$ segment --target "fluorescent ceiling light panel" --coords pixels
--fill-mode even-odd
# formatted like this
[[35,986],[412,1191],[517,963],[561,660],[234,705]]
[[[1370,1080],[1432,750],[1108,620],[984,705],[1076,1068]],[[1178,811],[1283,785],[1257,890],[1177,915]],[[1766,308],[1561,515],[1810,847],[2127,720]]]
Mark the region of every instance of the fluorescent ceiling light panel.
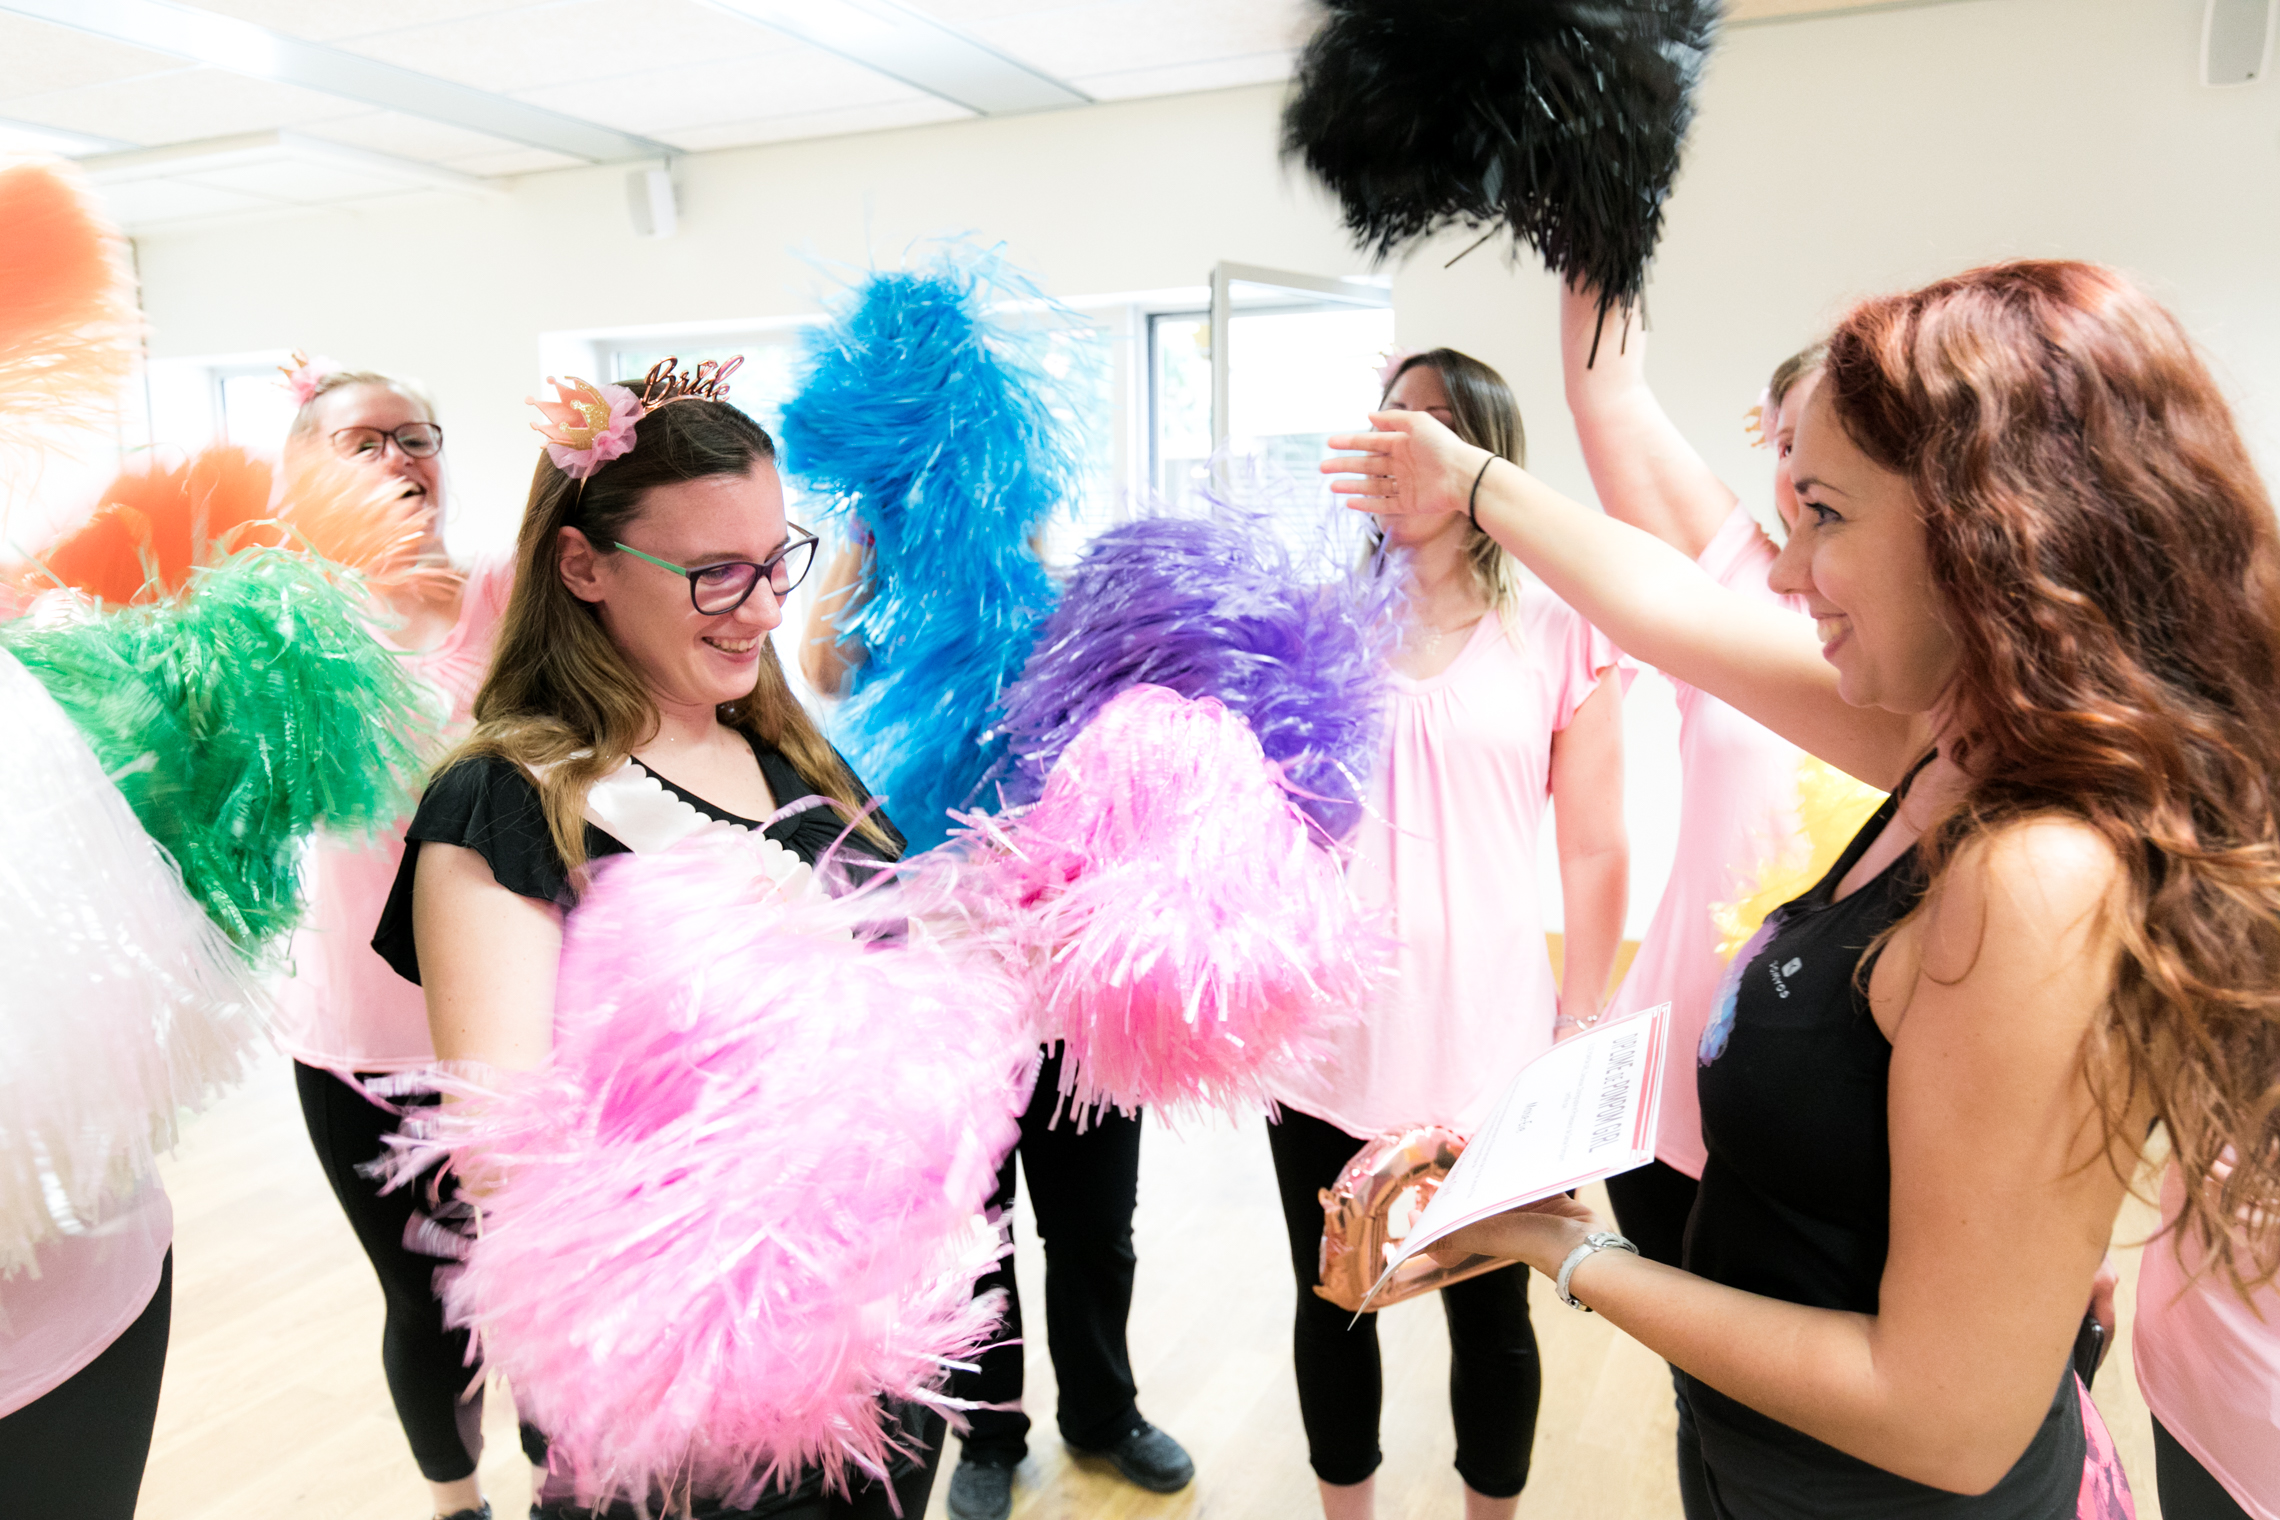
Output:
[[0,0],[0,10],[68,27],[156,52],[171,54],[244,75],[268,79],[474,130],[498,138],[595,163],[659,158],[672,152],[665,144],[324,45],[308,42],[244,21],[165,0]]
[[1090,103],[1090,98],[1073,87],[1003,55],[925,15],[885,0],[712,0],[716,7],[780,31],[982,115],[1014,114]]

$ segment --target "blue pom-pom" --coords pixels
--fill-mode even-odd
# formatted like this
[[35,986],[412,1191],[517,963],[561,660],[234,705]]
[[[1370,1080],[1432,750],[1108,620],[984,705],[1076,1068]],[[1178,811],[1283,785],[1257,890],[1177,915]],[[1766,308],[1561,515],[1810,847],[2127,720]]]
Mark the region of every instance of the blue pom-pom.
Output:
[[885,797],[914,851],[942,842],[949,829],[948,811],[974,802],[1003,742],[988,735],[990,713],[1021,666],[1055,597],[1037,549],[1050,515],[1074,499],[1079,473],[1077,441],[1029,342],[984,314],[992,303],[1038,300],[1036,288],[995,255],[952,243],[925,268],[872,274],[859,282],[828,323],[807,335],[803,385],[781,416],[786,472],[859,522],[873,546],[863,589],[839,623],[840,636],[864,650],[835,721],[837,742],[873,791]]
[[1213,696],[1247,720],[1269,759],[1279,763],[1301,806],[1332,839],[1344,836],[1359,819],[1363,789],[1380,743],[1397,573],[1360,574],[1318,585],[1302,575],[1270,521],[1161,517],[1136,521],[1101,534],[1086,550],[1020,679],[1007,693],[1001,726],[1011,746],[1007,800],[1032,801],[1064,747],[1109,699],[1139,683],[1164,686],[1189,698]]

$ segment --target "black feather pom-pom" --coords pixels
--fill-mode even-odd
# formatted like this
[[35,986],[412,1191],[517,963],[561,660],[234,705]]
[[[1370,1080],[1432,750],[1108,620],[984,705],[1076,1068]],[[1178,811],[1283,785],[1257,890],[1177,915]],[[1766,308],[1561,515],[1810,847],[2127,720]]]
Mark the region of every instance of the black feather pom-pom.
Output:
[[1299,63],[1295,88],[1284,112],[1284,154],[1296,156],[1339,196],[1356,241],[1380,259],[1445,227],[1505,228],[1572,283],[1597,287],[1605,310],[1640,295],[1692,110],[1692,96],[1719,16],[1719,0],[1320,0],[1324,18]]

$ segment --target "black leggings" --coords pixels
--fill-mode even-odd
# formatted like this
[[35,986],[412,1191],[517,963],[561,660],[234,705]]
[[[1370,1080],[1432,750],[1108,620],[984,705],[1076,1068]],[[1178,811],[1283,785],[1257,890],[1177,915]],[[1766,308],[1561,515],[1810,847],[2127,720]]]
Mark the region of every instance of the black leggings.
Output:
[[473,1475],[481,1452],[483,1396],[477,1370],[468,1364],[469,1331],[445,1329],[432,1279],[442,1260],[406,1248],[405,1230],[424,1200],[424,1188],[410,1184],[383,1195],[380,1182],[357,1174],[357,1167],[378,1157],[398,1120],[339,1075],[295,1062],[295,1074],[304,1119],[319,1162],[379,1280],[386,1306],[381,1358],[392,1399],[418,1468],[431,1483],[455,1482]]
[[30,1404],[0,1418],[0,1514],[26,1516],[69,1516],[76,1520],[133,1520],[152,1436],[170,1332],[172,1257],[168,1250],[154,1295],[135,1321],[82,1370]]
[[[1608,1179],[1606,1185],[1620,1231],[1638,1247],[1645,1258],[1675,1267],[1682,1266],[1684,1237],[1699,1186],[1697,1180],[1659,1160]],[[1682,1507],[1686,1520],[1711,1520],[1714,1515],[1699,1442],[1688,1400],[1680,1393],[1677,1398],[1676,1467]]]
[[[1324,1212],[1317,1193],[1331,1186],[1364,1143],[1320,1119],[1285,1108],[1280,1121],[1269,1123],[1269,1138],[1289,1236],[1297,1296],[1294,1332],[1294,1365],[1311,1466],[1322,1482],[1349,1486],[1371,1477],[1382,1460],[1377,1436],[1383,1389],[1375,1313],[1355,1317],[1316,1294]],[[1456,1434],[1456,1468],[1468,1487],[1489,1498],[1508,1498],[1521,1492],[1528,1474],[1541,1391],[1541,1369],[1527,1301],[1527,1268],[1516,1265],[1448,1286],[1439,1292],[1451,1339],[1450,1399]]]
[[[1092,1115],[1081,1132],[1067,1115],[1055,1122],[1061,1057],[1056,1046],[1045,1057],[1013,1151],[1003,1159],[990,1205],[1010,1241],[1018,1165],[1027,1176],[1036,1227],[1044,1250],[1046,1343],[1058,1387],[1057,1425],[1065,1441],[1082,1451],[1111,1447],[1140,1422],[1125,1333],[1137,1264],[1132,1241],[1142,1130],[1142,1119],[1107,1110]],[[976,1358],[976,1371],[955,1374],[950,1391],[959,1398],[1001,1407],[972,1409],[962,1447],[965,1459],[991,1465],[1017,1466],[1026,1454],[1030,1418],[1019,1408],[1024,1386],[1024,1317],[1011,1254],[976,1283],[976,1294],[1003,1288],[1008,1304],[995,1341]]]
[[2164,1520],[2250,1520],[2245,1509],[2157,1419],[2152,1422],[2159,1501]]

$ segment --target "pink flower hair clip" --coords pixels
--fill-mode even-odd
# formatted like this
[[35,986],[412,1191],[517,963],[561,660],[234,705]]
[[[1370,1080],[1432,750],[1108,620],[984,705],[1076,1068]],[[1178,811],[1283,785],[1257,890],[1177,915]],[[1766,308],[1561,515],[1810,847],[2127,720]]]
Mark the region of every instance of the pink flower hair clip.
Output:
[[639,395],[623,386],[608,384],[598,386],[574,376],[564,381],[549,376],[547,382],[555,388],[558,398],[549,402],[526,396],[546,420],[531,425],[546,441],[546,452],[554,464],[573,480],[583,482],[605,463],[632,450],[636,424],[646,412]]
[[320,357],[312,359],[304,351],[297,349],[292,352],[290,364],[278,366],[285,386],[294,397],[297,406],[306,406],[314,399],[324,379],[338,371],[340,367],[331,359]]
[[726,401],[729,379],[742,365],[741,355],[723,362],[705,361],[686,373],[678,370],[678,358],[665,358],[649,370],[640,393],[614,383],[597,385],[576,377],[546,380],[558,393],[554,402],[525,397],[546,419],[531,426],[545,438],[547,455],[561,472],[582,484],[605,463],[629,452],[634,446],[636,424],[650,412],[670,402],[687,399]]

